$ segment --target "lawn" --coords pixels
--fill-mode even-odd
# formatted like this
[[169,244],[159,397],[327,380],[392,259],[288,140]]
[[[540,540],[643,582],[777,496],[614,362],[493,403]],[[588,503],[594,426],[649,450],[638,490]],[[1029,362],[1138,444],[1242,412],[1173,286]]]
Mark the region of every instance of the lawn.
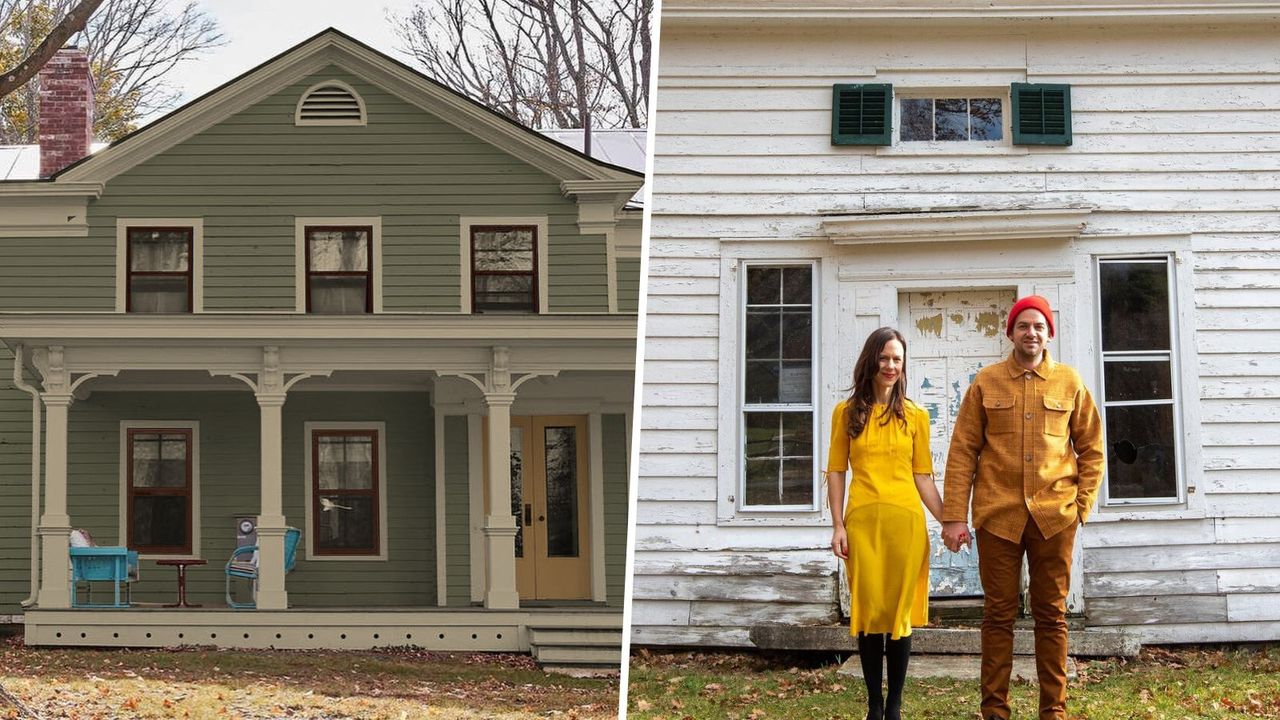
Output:
[[[34,649],[23,646],[19,637],[0,640],[0,684],[25,706],[46,718],[98,719],[169,718],[258,720],[267,718],[392,719],[432,718],[440,720],[562,718],[609,718],[617,715],[618,687],[617,679],[579,679],[545,674],[525,655],[436,653],[413,649],[357,652],[315,651],[219,651],[207,648],[181,648],[158,650],[80,649]],[[0,719],[28,717],[0,696]]]
[[[865,691],[860,676],[838,675],[839,658],[829,653],[770,655],[740,652],[659,654],[642,651],[633,653],[630,669],[627,719],[676,720],[712,718],[759,720],[770,718],[861,718],[865,708]],[[1147,649],[1134,660],[1082,661],[1070,689],[1069,716],[1075,720],[1197,720],[1219,718],[1280,718],[1280,646],[1251,646],[1244,649]],[[942,679],[908,679],[903,716],[911,719],[966,720],[977,718],[978,695],[977,682]],[[1011,702],[1016,718],[1035,718],[1037,688],[1032,682],[1014,682]]]

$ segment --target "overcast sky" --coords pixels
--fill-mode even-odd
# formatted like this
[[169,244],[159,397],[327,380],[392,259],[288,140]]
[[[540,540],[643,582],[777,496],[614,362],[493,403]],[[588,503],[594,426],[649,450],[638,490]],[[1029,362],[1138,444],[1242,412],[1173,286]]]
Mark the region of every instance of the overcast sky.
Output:
[[[184,93],[182,103],[192,100],[328,27],[334,27],[387,54],[404,59],[394,48],[398,44],[386,16],[388,11],[404,15],[416,0],[199,0],[198,5],[218,21],[226,40],[225,45],[179,65],[167,78]],[[173,0],[174,7],[180,7],[181,0]]]

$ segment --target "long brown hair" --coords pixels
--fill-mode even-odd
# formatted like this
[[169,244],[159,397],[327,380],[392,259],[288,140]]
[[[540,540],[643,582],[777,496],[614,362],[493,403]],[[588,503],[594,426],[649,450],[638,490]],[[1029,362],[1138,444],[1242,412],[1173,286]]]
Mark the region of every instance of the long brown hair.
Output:
[[890,395],[881,425],[887,425],[894,416],[905,426],[906,340],[900,332],[890,327],[881,327],[870,334],[865,342],[854,368],[853,381],[847,405],[847,427],[851,439],[860,436],[869,420],[877,398],[875,378],[879,371],[879,355],[890,340],[897,340],[903,347],[903,366],[894,385],[891,389]]

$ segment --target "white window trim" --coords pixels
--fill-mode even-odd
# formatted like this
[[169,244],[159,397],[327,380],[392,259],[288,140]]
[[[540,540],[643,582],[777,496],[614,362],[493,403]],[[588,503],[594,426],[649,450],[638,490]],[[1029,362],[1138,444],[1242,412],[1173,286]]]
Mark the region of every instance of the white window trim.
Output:
[[[367,109],[362,97],[355,89],[345,82],[335,79],[331,79],[314,84],[305,90],[300,96],[295,108],[295,114],[294,118],[295,126],[303,127],[310,126],[367,126]],[[360,118],[355,120],[349,119],[302,119],[301,114],[302,107],[308,97],[316,90],[326,86],[337,86],[350,93],[355,100],[359,108]]]
[[[386,481],[387,467],[385,422],[343,422],[313,421],[304,423],[304,493],[305,511],[304,536],[305,556],[308,561],[331,562],[351,562],[388,561],[388,533],[387,500],[389,489]],[[312,466],[311,449],[314,441],[313,434],[319,430],[373,430],[377,432],[378,443],[379,525],[379,553],[375,555],[318,555],[314,553],[312,538],[313,517]]]
[[128,444],[129,430],[142,428],[151,429],[183,429],[191,431],[191,483],[192,521],[191,536],[192,550],[190,554],[140,554],[140,559],[197,559],[201,557],[200,446],[199,421],[149,420],[121,420],[119,427],[119,480],[117,545],[127,546],[128,536],[128,498],[131,470],[128,466],[129,451]]
[[[728,277],[732,278],[732,287],[721,287],[722,295],[732,299],[733,307],[731,315],[733,331],[732,371],[720,377],[734,379],[731,389],[734,420],[730,425],[732,433],[732,459],[721,464],[722,488],[725,473],[729,473],[731,493],[726,498],[729,502],[721,504],[722,510],[731,509],[734,517],[753,516],[757,517],[806,516],[821,512],[823,504],[819,474],[821,469],[820,404],[821,307],[822,265],[814,258],[762,259],[735,259]],[[813,502],[807,505],[749,506],[745,504],[745,461],[742,456],[745,433],[743,416],[745,411],[745,358],[741,356],[745,345],[745,329],[746,279],[747,269],[753,266],[784,267],[809,267],[811,271],[811,399],[813,454],[812,483]],[[763,406],[761,411],[768,411],[771,407]]]
[[546,215],[534,216],[462,216],[459,221],[460,241],[459,269],[460,283],[460,306],[462,314],[472,314],[471,290],[472,278],[471,270],[472,264],[470,235],[472,226],[497,225],[532,225],[537,227],[536,247],[535,251],[537,263],[536,274],[538,289],[537,314],[548,314],[548,288],[547,284],[548,268],[548,235],[549,221]]
[[203,223],[203,218],[117,218],[116,277],[115,310],[119,313],[126,313],[128,286],[128,268],[126,267],[128,255],[128,230],[132,227],[190,227],[192,231],[191,267],[192,275],[192,313],[202,313],[204,309],[203,296],[204,289],[203,274],[204,270]]
[[372,259],[371,273],[372,277],[372,313],[379,314],[383,312],[383,291],[382,217],[378,216],[358,217],[335,216],[331,217],[295,217],[295,312],[306,314],[306,227],[311,226],[335,226],[372,227],[371,245]]
[[[895,84],[892,101],[892,145],[876,147],[876,154],[893,155],[897,154],[910,155],[916,154],[933,156],[954,155],[997,154],[1025,155],[1030,151],[1024,146],[1012,146],[1012,110],[1009,85],[991,86],[910,87],[903,89]],[[997,141],[901,141],[901,113],[900,102],[904,99],[967,99],[991,97],[1000,99],[1002,104],[1002,139]]]
[[[1188,472],[1185,430],[1181,409],[1185,395],[1182,370],[1180,329],[1178,321],[1179,293],[1177,279],[1177,258],[1172,252],[1099,254],[1092,257],[1092,294],[1094,313],[1101,313],[1100,267],[1105,261],[1128,260],[1166,260],[1167,279],[1169,294],[1170,351],[1172,399],[1172,413],[1174,424],[1176,496],[1157,498],[1110,498],[1109,476],[1105,474],[1099,494],[1099,508],[1125,508],[1163,506],[1182,507],[1187,504]],[[1101,320],[1094,317],[1094,341],[1098,350],[1095,356],[1098,395],[1096,403],[1101,419],[1105,439],[1106,413],[1105,364],[1102,349]],[[1104,441],[1104,453],[1109,445]]]

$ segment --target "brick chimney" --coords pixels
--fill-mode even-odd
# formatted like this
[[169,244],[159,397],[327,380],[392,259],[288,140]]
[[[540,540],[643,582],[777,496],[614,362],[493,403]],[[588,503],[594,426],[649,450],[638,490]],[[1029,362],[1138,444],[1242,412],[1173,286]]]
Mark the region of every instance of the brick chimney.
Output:
[[92,120],[94,112],[93,90],[88,54],[83,50],[70,46],[60,50],[39,72],[39,121],[40,177],[48,177],[87,155],[92,141]]

